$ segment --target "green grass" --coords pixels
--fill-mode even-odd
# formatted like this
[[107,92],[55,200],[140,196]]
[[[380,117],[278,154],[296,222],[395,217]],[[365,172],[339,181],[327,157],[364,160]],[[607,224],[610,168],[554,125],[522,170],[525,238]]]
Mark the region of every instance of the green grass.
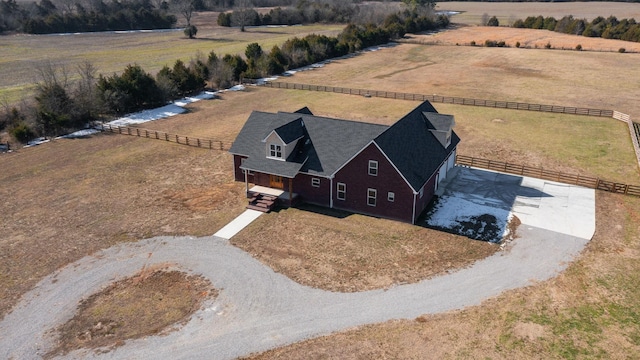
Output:
[[[488,148],[494,146],[498,149],[503,146],[522,154],[536,154],[575,169],[584,175],[589,175],[624,183],[638,184],[638,169],[635,154],[630,143],[628,125],[613,119],[550,113],[546,113],[443,104],[434,104],[439,112],[452,114],[456,117],[457,128],[461,133],[474,138],[486,138]],[[465,154],[465,140],[463,135],[463,140],[460,145],[460,153]],[[519,161],[506,159],[502,160],[517,163]]]
[[90,33],[75,35],[36,35],[32,36],[14,35],[0,37],[0,47],[2,51],[0,62],[0,99],[5,98],[11,102],[28,95],[37,79],[34,70],[40,65],[49,61],[55,64],[66,65],[73,80],[76,66],[87,59],[97,67],[99,72],[106,75],[121,71],[129,64],[137,63],[147,71],[153,74],[165,65],[172,66],[177,59],[187,62],[200,52],[206,55],[211,51],[215,51],[218,55],[243,53],[248,43],[257,42],[267,51],[275,45],[280,45],[290,38],[296,36],[301,37],[311,33],[334,35],[341,31],[344,25],[312,25],[277,28],[255,28],[243,33],[236,29],[215,27],[202,30],[194,40],[186,39],[181,32],[115,34],[116,33]]

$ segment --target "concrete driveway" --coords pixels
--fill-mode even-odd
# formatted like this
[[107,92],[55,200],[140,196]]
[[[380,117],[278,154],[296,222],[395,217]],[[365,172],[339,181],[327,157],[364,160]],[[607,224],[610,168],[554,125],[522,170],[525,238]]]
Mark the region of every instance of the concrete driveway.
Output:
[[[500,195],[484,198],[496,204],[507,204],[513,196],[525,223],[509,251],[499,252],[464,269],[414,284],[358,293],[334,293],[302,286],[273,271],[220,237],[159,237],[116,246],[87,257],[65,267],[43,279],[0,323],[0,358],[37,359],[52,345],[55,327],[73,317],[78,302],[116,280],[133,275],[142,268],[154,264],[171,264],[174,268],[206,276],[220,292],[218,298],[206,304],[187,324],[168,334],[129,341],[123,346],[104,353],[83,350],[70,353],[67,358],[142,359],[230,359],[364,324],[382,322],[392,319],[411,319],[423,314],[444,312],[478,304],[507,290],[521,287],[556,276],[580,253],[593,234],[585,230],[573,230],[573,225],[562,227],[562,222],[545,218],[550,204],[554,212],[562,209],[583,219],[575,224],[595,229],[594,213],[595,205],[593,190],[585,191],[524,179],[516,186],[516,180],[486,173],[466,172],[458,173],[461,191],[481,202],[483,198],[470,190],[474,186]],[[580,194],[578,204],[573,204],[574,194]],[[516,194],[505,198],[505,193]]]

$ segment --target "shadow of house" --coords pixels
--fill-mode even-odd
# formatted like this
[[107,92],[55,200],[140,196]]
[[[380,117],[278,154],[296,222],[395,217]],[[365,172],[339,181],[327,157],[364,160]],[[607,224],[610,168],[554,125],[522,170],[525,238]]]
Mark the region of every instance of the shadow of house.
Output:
[[439,230],[466,236],[473,239],[495,242],[500,242],[509,231],[508,227],[513,218],[512,210],[515,205],[535,207],[539,207],[540,200],[551,195],[532,187],[524,186],[522,177],[479,169],[456,166],[453,170],[444,187],[437,192],[438,198],[425,213],[422,225]]

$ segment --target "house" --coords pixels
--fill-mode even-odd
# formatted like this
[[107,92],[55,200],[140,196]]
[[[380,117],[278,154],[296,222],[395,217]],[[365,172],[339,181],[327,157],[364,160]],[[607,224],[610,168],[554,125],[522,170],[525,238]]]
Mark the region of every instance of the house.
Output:
[[[391,126],[314,116],[307,107],[292,113],[283,112],[273,113],[253,111],[229,150],[234,158],[235,180],[245,182],[248,196],[256,205],[260,205],[259,193],[271,194],[268,204],[272,204],[276,196],[283,205],[290,206],[303,202],[341,210],[414,223],[431,200],[440,183],[454,165],[456,149],[460,139],[452,129],[455,123],[452,115],[439,114],[427,100]],[[257,185],[250,190],[249,184]]]

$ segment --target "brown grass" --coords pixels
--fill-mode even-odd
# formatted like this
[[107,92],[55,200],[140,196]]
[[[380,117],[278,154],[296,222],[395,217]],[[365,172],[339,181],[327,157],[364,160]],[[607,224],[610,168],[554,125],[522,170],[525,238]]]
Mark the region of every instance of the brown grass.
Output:
[[511,359],[601,358],[614,359],[634,358],[638,353],[640,329],[637,322],[637,315],[640,308],[637,298],[640,278],[637,268],[640,257],[638,238],[640,234],[640,200],[605,193],[597,193],[597,218],[598,230],[579,260],[572,264],[569,269],[552,280],[522,289],[509,291],[478,306],[459,311],[435,315],[425,315],[413,320],[401,320],[366,326],[327,336],[309,340],[249,357],[246,359],[371,359],[473,359],[488,358]]
[[168,331],[169,326],[188,320],[195,311],[199,310],[203,300],[217,297],[217,290],[213,289],[208,279],[165,268],[151,271],[144,271],[134,276],[113,283],[103,290],[82,301],[75,316],[58,329],[59,335],[58,346],[47,353],[44,358],[67,353],[80,348],[106,348],[121,345],[125,341]]
[[523,19],[529,16],[536,16],[541,15],[545,17],[552,16],[559,19],[567,15],[572,15],[576,18],[592,20],[599,16],[607,17],[614,14],[618,19],[629,18],[640,19],[640,10],[636,4],[620,2],[525,2],[521,3],[509,2],[442,2],[437,4],[436,9],[462,11],[461,14],[453,16],[451,21],[455,23],[461,23],[475,25],[480,25],[483,15],[497,16],[501,24],[506,25],[512,23],[518,19]]
[[[301,284],[337,292],[350,292],[384,288],[399,284],[412,283],[456,269],[465,267],[500,250],[497,245],[394,221],[381,219],[374,220],[369,217],[310,206],[305,206],[300,209],[286,209],[263,216],[248,228],[231,239],[232,243],[253,255],[277,271],[286,275]],[[286,229],[287,236],[283,236],[282,229]]]
[[588,37],[558,33],[546,30],[526,29],[520,29],[504,27],[467,26],[458,28],[454,31],[446,31],[431,35],[411,35],[410,40],[447,45],[468,45],[474,42],[479,46],[483,46],[486,40],[497,41],[504,41],[507,46],[514,47],[519,43],[521,48],[544,49],[550,44],[550,50],[575,50],[579,44],[583,51],[618,52],[622,47],[627,52],[640,52],[640,43],[618,40]]

